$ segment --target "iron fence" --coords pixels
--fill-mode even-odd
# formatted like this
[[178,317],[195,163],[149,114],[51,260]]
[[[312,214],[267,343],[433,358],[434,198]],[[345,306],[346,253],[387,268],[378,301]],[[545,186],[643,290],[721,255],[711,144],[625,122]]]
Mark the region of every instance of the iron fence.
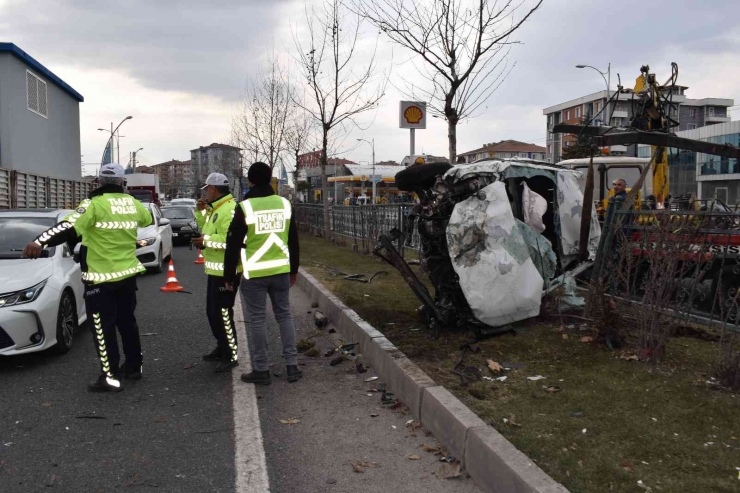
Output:
[[698,210],[642,210],[618,211],[622,201],[613,201],[607,212],[592,275],[592,285],[600,285],[606,295],[639,308],[638,318],[645,324],[661,325],[668,319],[679,319],[740,333],[740,213],[732,209],[700,206]]
[[[412,205],[408,204],[389,204],[391,205],[359,206],[330,206],[329,211],[330,227],[334,238],[341,238],[352,243],[354,248],[369,253],[376,246],[378,237],[383,234],[388,234],[393,228],[397,229],[403,233],[399,248],[418,251],[420,243],[418,232],[414,230],[407,231],[408,227],[405,220],[410,212]],[[324,206],[320,204],[299,204],[295,206],[297,224],[302,232],[320,236],[324,236]]]

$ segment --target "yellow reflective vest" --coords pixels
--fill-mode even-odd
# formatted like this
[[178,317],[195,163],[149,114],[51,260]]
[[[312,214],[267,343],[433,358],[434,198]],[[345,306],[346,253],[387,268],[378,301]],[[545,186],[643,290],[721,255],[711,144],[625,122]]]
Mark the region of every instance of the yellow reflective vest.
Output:
[[290,258],[288,244],[288,235],[291,217],[291,205],[288,200],[276,195],[265,197],[248,199],[241,202],[247,227],[247,234],[245,242],[245,247],[242,251],[242,264],[245,279],[264,277],[288,273],[290,272]]

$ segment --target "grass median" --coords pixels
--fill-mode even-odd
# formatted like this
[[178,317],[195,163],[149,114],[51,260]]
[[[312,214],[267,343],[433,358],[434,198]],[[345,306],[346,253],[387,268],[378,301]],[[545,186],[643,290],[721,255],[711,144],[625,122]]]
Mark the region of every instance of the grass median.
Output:
[[[663,364],[656,368],[633,360],[628,349],[615,353],[588,341],[592,330],[586,323],[542,317],[517,324],[517,335],[506,335],[480,342],[480,353],[468,354],[463,364],[471,382],[464,386],[452,370],[460,355],[460,346],[471,338],[469,333],[443,333],[439,339],[431,341],[415,315],[420,303],[398,272],[390,266],[370,256],[354,253],[351,248],[334,245],[321,239],[305,235],[301,237],[302,266],[344,302],[380,331],[439,384],[443,385],[573,493],[654,491],[675,492],[740,492],[740,396],[707,386],[718,349],[716,342],[686,337],[671,340]],[[343,275],[362,274],[368,277],[381,270],[388,271],[368,284],[345,280]],[[496,374],[487,369],[488,360],[522,367]],[[505,381],[490,381],[478,378],[506,376]],[[528,380],[540,374],[544,379]]]

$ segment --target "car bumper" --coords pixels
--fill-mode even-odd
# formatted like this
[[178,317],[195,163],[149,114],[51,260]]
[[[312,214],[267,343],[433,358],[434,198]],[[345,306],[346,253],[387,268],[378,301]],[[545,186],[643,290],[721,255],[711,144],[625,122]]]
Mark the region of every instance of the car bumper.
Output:
[[173,228],[173,241],[189,241],[193,238],[199,237],[199,233],[193,231],[189,229],[182,229],[178,230]]
[[47,285],[35,301],[25,304],[0,308],[0,356],[9,356],[45,350],[56,343],[56,329],[60,292]]
[[148,246],[136,248],[136,254],[137,258],[142,265],[147,268],[153,268],[158,266],[159,261],[158,256],[160,245],[160,241],[159,239],[153,244]]

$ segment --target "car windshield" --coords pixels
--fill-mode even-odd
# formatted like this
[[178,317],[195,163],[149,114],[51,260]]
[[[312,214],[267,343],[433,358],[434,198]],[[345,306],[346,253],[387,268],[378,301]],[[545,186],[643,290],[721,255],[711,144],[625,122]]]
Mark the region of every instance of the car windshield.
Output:
[[192,209],[184,207],[173,207],[171,208],[163,208],[162,211],[164,217],[170,219],[187,219],[191,220],[194,219],[194,215]]
[[29,217],[0,217],[0,258],[19,258],[21,253],[27,244],[31,242],[40,234],[44,231],[53,226],[56,222],[54,218]]

